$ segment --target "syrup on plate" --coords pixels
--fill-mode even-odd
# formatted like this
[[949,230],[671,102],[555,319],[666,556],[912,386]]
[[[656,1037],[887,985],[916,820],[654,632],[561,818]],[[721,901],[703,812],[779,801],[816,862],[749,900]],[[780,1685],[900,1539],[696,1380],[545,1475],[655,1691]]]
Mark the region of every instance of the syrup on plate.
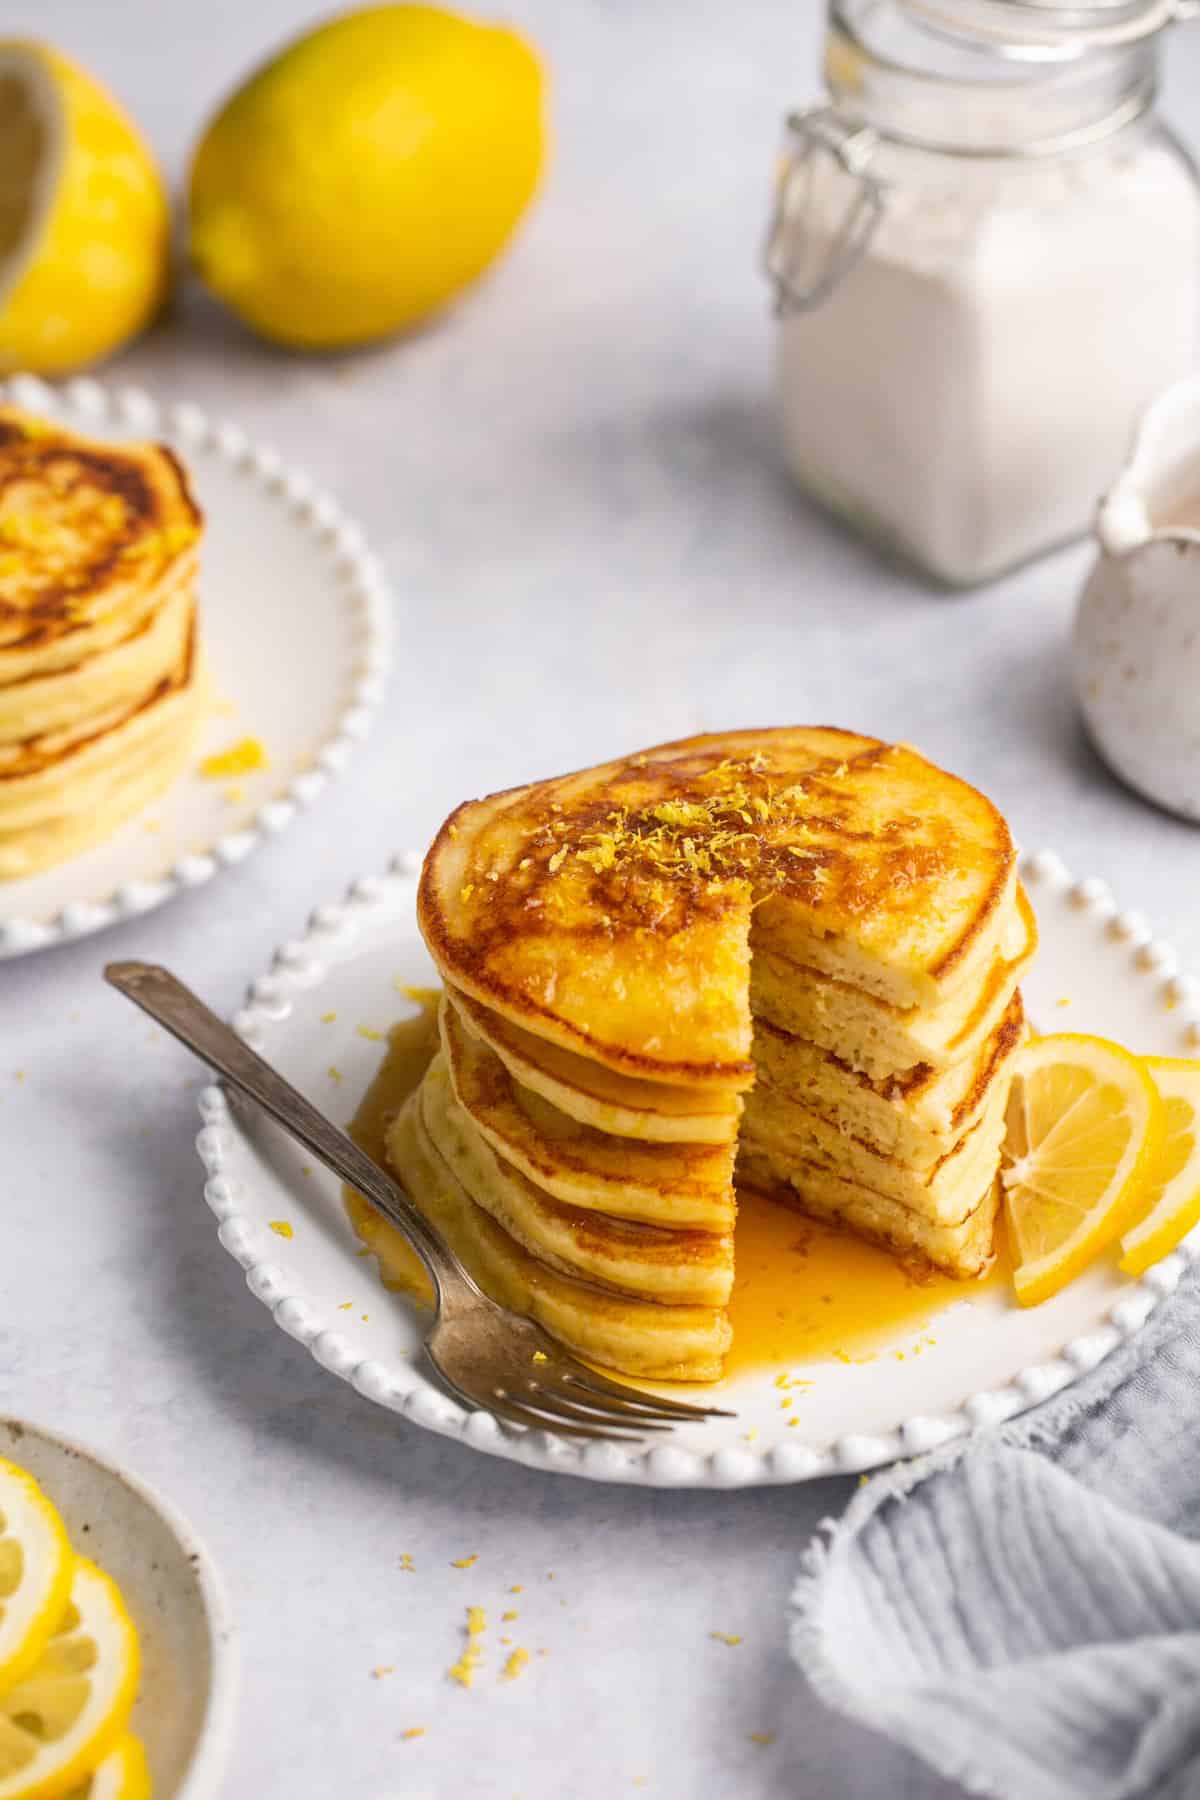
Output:
[[[915,1355],[922,1347],[920,1336],[940,1311],[1006,1279],[1000,1258],[990,1275],[974,1283],[913,1271],[896,1258],[836,1228],[818,1223],[763,1195],[746,1190],[740,1194],[736,1234],[736,1277],[729,1311],[735,1339],[726,1363],[726,1378],[824,1360],[859,1361],[903,1340]],[[386,1166],[384,1143],[388,1122],[421,1079],[437,1048],[437,990],[409,990],[419,1012],[391,1029],[386,1055],[349,1128],[351,1137],[381,1166]],[[376,1257],[384,1285],[430,1304],[432,1297],[423,1266],[398,1233],[349,1187],[344,1198],[354,1229]]]

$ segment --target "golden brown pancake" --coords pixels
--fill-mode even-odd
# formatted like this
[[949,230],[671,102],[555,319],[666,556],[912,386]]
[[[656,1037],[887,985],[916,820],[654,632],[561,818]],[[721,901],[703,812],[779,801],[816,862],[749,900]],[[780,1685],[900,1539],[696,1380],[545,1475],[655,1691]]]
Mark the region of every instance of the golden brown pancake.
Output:
[[[999,1149],[1014,1058],[1025,1028],[1018,982],[1036,944],[1036,922],[1019,886],[1008,828],[987,799],[907,748],[824,727],[695,738],[459,807],[439,833],[421,874],[418,921],[447,986],[440,1018],[442,1052],[387,1146],[393,1166],[419,1192],[430,1193],[430,1155],[454,1177],[447,1215],[497,1292],[595,1359],[636,1375],[655,1359],[611,1302],[710,1303],[721,1322],[736,1253],[734,1181],[964,1279],[984,1272],[993,1255]],[[545,1283],[563,1283],[553,1324]]]
[[904,747],[822,727],[694,738],[459,807],[437,836],[422,873],[417,914],[430,951],[447,981],[531,1032],[626,1074],[674,1083],[747,1086],[753,1078],[748,981],[752,932],[757,945],[858,986],[898,1007],[934,1006],[991,964],[1016,890],[1015,855],[1005,821],[985,797]]
[[181,467],[170,451],[153,445],[98,443],[15,410],[0,406],[0,880],[28,875],[101,842],[175,779],[188,761],[201,719],[204,695],[195,592],[202,521]]

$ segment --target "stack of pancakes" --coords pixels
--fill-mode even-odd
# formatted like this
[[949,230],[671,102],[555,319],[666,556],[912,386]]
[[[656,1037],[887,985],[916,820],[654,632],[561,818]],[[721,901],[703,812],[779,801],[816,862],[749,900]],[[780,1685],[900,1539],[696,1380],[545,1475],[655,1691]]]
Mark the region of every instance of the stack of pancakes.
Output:
[[95,443],[12,409],[0,408],[0,879],[29,875],[105,839],[179,775],[191,752],[202,709],[195,591],[202,520],[177,459],[165,447]]
[[1006,823],[987,799],[906,748],[823,727],[701,737],[460,807],[434,841],[420,881],[420,928],[445,981],[439,1056],[388,1132],[389,1160],[486,1289],[593,1359],[641,1377],[714,1378],[729,1344],[737,1180],[959,1276],[979,1274],[992,1258],[998,1161],[1013,1057],[1025,1029],[1017,983],[1036,939]]

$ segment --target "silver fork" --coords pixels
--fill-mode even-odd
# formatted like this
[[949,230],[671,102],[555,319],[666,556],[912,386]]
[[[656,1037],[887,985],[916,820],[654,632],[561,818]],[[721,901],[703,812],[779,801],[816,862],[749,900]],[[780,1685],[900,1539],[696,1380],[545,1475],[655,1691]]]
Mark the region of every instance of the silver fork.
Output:
[[129,960],[106,966],[105,979],[166,1029],[240,1093],[250,1098],[399,1230],[426,1267],[435,1293],[435,1319],[424,1341],[424,1351],[444,1386],[468,1409],[486,1409],[511,1426],[545,1429],[574,1438],[631,1441],[644,1432],[668,1431],[675,1423],[735,1415],[648,1394],[603,1376],[568,1353],[535,1323],[498,1305],[483,1293],[454,1253],[408,1197],[343,1131],[336,1127],[164,967]]

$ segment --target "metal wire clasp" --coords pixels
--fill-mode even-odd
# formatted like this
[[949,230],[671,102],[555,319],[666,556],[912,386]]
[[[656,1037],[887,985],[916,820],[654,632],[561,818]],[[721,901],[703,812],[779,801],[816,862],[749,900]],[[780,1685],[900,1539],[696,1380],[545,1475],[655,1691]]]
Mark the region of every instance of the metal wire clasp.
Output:
[[[776,184],[775,202],[763,258],[765,271],[774,289],[774,310],[779,317],[810,310],[826,300],[863,254],[887,205],[885,185],[867,170],[878,141],[875,130],[845,124],[829,106],[816,106],[788,115],[789,142],[782,153]],[[840,221],[819,238],[805,221],[811,211],[823,160],[851,182]]]

